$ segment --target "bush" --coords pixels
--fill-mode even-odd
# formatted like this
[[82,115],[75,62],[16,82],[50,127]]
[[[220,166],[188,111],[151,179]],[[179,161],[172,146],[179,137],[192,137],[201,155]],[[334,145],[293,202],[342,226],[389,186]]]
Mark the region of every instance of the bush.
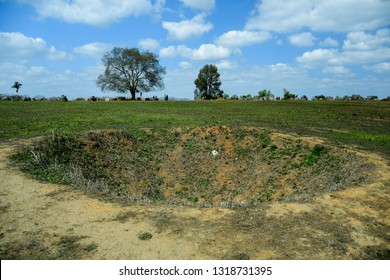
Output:
[[324,154],[326,153],[326,149],[324,146],[316,144],[312,149],[310,154],[305,157],[305,165],[307,166],[311,166],[318,162],[319,158]]

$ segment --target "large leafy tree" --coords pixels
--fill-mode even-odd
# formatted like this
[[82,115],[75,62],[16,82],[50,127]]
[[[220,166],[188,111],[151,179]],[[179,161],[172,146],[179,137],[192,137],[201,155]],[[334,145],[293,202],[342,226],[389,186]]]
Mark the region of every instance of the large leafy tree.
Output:
[[267,100],[273,100],[274,98],[274,96],[270,90],[266,91],[268,90],[265,89],[261,91],[259,91],[258,95],[260,99]]
[[141,53],[137,48],[121,48],[115,47],[111,51],[104,54],[102,60],[106,68],[104,74],[100,75],[97,80],[97,84],[101,89],[103,91],[116,91],[122,93],[130,92],[132,101],[136,99],[136,93],[141,92],[147,92],[159,89],[164,89],[163,76],[166,72],[165,67],[160,66],[158,58],[156,54],[146,51]]
[[15,82],[13,86],[10,88],[15,88],[16,89],[16,93],[18,93],[19,89],[21,88],[22,84],[18,82]]
[[205,99],[206,100],[215,99],[223,95],[223,91],[220,90],[221,83],[220,79],[220,75],[216,66],[207,64],[200,70],[197,78],[194,82],[196,86],[195,93],[195,98]]
[[284,95],[283,99],[286,100],[296,100],[294,99],[298,98],[298,95],[293,94],[288,91],[290,90],[284,89]]

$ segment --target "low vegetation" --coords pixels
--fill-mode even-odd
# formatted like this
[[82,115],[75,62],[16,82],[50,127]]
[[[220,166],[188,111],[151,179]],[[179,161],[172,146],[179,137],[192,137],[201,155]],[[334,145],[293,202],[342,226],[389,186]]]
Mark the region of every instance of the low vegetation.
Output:
[[[311,145],[298,139],[273,136],[269,131],[252,127],[246,127],[231,129],[225,125],[190,129],[140,129],[112,131],[98,131],[79,134],[68,134],[55,131],[49,136],[22,150],[13,157],[20,164],[21,168],[40,179],[54,183],[65,183],[73,185],[119,202],[127,203],[136,201],[155,202],[204,206],[220,206],[229,207],[255,205],[264,202],[279,200],[303,200],[324,192],[340,190],[363,182],[367,178],[366,174],[370,167],[361,161],[358,156],[318,144]],[[213,150],[219,151],[217,156],[211,155]]]
[[89,257],[92,252],[99,247],[94,243],[90,243],[82,246],[81,241],[87,237],[83,236],[68,235],[62,236],[55,236],[50,244],[47,242],[47,238],[42,238],[42,233],[33,232],[24,233],[26,237],[23,242],[1,243],[0,246],[0,259],[15,260],[51,260],[49,259],[67,260],[84,259]]
[[251,126],[273,129],[287,133],[293,133],[301,135],[322,137],[334,144],[353,146],[380,153],[390,159],[390,136],[389,132],[390,122],[390,116],[389,103],[377,101],[364,102],[360,101],[328,101],[314,102],[288,101],[278,102],[274,101],[266,102],[228,101],[196,102],[176,101],[174,102],[0,102],[0,111],[2,115],[0,119],[0,141],[5,141],[17,138],[27,138],[51,134],[53,130],[60,129],[64,132],[79,132],[93,130],[121,129],[125,130],[144,127],[155,128],[186,127],[225,125],[230,127]]

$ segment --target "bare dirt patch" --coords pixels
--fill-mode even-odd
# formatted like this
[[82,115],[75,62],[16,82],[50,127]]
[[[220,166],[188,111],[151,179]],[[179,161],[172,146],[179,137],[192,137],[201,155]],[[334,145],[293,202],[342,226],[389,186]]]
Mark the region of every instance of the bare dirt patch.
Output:
[[[347,259],[388,258],[390,249],[390,219],[388,215],[390,203],[390,171],[386,161],[376,154],[361,153],[343,148],[336,150],[360,159],[360,165],[370,165],[365,176],[370,179],[366,183],[357,181],[355,186],[329,192],[319,192],[304,202],[299,199],[280,199],[282,191],[277,194],[273,193],[270,200],[250,207],[222,208],[198,208],[181,205],[142,203],[123,205],[92,197],[89,191],[69,186],[43,183],[28,177],[10,164],[9,156],[16,152],[17,144],[1,144],[0,151],[0,216],[1,221],[0,246],[1,259],[249,259]],[[236,148],[234,142],[228,141],[236,136],[230,129],[222,127],[217,134],[213,132],[215,128],[183,131],[177,134],[184,146],[173,145],[171,155],[176,156],[176,160],[163,161],[162,167],[156,174],[165,174],[164,184],[171,182],[173,189],[182,190],[181,182],[176,178],[184,178],[188,175],[183,154],[186,150],[191,156],[191,144],[200,147],[205,143],[209,160],[219,163],[228,162],[223,172],[217,171],[211,184],[229,185],[237,180],[236,175],[229,177],[226,173],[234,173],[237,168],[232,162],[244,152]],[[285,174],[274,183],[283,185],[282,190],[287,194],[294,175]],[[258,147],[269,151],[274,144],[279,150],[287,137],[275,137],[264,148],[261,142]],[[242,133],[242,149],[252,149],[255,142],[253,136]],[[209,154],[209,143],[215,142],[223,158],[213,159]],[[152,239],[140,240],[139,235],[146,232],[152,235]],[[213,197],[215,203],[223,203],[223,194],[220,199]],[[300,138],[301,144],[310,139]],[[198,167],[200,173],[205,172],[202,166]],[[199,156],[192,154],[191,161]],[[249,164],[242,167],[250,168]]]

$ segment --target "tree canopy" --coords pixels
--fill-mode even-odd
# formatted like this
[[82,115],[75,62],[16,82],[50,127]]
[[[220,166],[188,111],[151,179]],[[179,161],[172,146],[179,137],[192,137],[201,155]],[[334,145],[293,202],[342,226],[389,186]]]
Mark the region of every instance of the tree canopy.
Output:
[[283,99],[286,100],[296,100],[294,99],[298,98],[298,95],[293,94],[288,91],[290,90],[284,89],[283,92],[284,90],[284,94]]
[[216,66],[207,64],[200,70],[197,78],[194,82],[196,86],[195,93],[195,99],[204,99],[206,100],[215,99],[223,95],[223,91],[220,90],[221,83],[220,79],[220,75]]
[[158,58],[156,54],[146,51],[141,53],[137,48],[121,48],[115,47],[111,51],[104,54],[102,60],[106,68],[104,74],[100,75],[97,80],[97,85],[100,87],[102,91],[114,91],[122,93],[130,92],[132,100],[135,100],[136,93],[141,92],[147,92],[159,89],[164,89],[163,76],[166,72],[165,67],[160,66]]
[[260,99],[267,100],[273,100],[274,98],[274,96],[270,90],[269,90],[263,89],[265,90],[259,91],[258,95]]
[[19,89],[21,88],[22,84],[18,82],[15,82],[13,86],[10,88],[15,88],[16,89],[16,93],[18,93]]

